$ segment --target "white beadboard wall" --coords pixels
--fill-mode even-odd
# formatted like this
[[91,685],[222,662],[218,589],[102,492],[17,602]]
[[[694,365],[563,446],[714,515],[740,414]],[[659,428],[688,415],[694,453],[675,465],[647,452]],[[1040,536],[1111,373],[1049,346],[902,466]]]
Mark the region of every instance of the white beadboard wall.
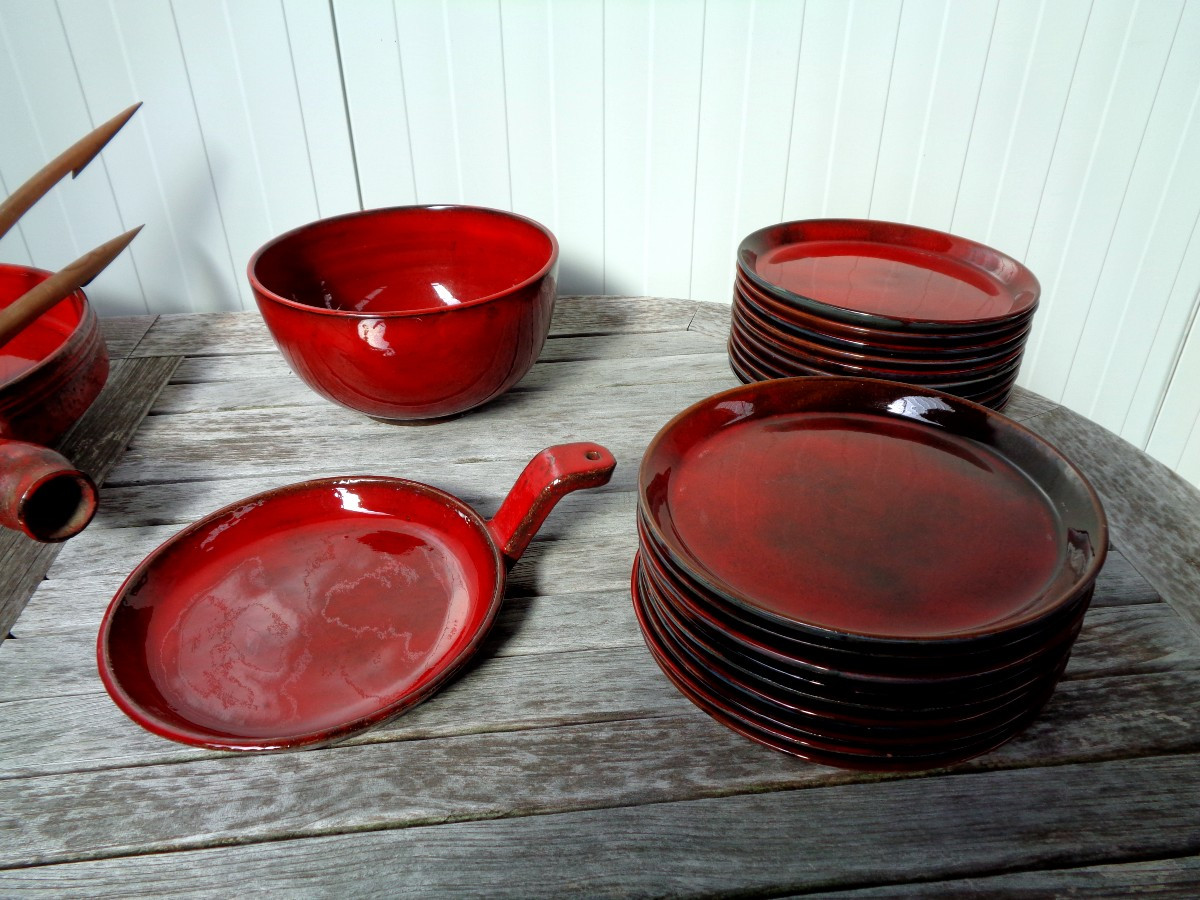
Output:
[[88,289],[102,315],[253,308],[243,269],[254,248],[283,230],[322,216],[383,204],[462,202],[509,208],[545,221],[561,239],[561,291],[729,299],[739,237],[766,223],[815,216],[871,216],[952,230],[1024,259],[1041,279],[1044,296],[1020,381],[1101,422],[1200,484],[1200,117],[1200,0],[354,0],[0,0],[0,190],[8,192],[89,129],[137,99],[146,105],[96,162],[43,200],[0,244],[0,259],[54,269],[129,226],[148,225],[131,249]]

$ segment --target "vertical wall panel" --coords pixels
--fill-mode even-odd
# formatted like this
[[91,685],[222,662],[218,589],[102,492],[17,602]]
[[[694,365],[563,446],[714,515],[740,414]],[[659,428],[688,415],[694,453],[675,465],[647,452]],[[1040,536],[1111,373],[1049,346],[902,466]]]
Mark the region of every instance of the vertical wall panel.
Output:
[[1037,5],[1009,2],[999,4],[950,229],[1022,259],[1027,251],[1091,5],[1089,0],[1042,0]]
[[694,199],[704,5],[686,0],[609,0],[605,3],[604,122],[605,245],[606,249],[605,288],[606,292],[678,296],[689,292]]
[[900,19],[869,213],[872,218],[906,222],[944,229],[950,226],[961,173],[977,109],[977,102],[995,17],[995,2],[926,2],[906,4]]
[[216,197],[171,7],[157,2],[128,3],[115,7],[78,0],[61,3],[62,16],[87,103],[97,121],[139,99],[146,104],[104,153],[122,219],[130,225],[148,225],[131,247],[145,295],[152,309],[163,312],[240,308],[238,283]]
[[546,224],[560,241],[559,288],[564,293],[601,294],[604,289],[604,199],[603,164],[603,5],[601,0],[580,0],[567,4],[544,0],[506,0],[501,7],[513,210]]
[[1045,299],[1027,353],[1021,382],[1054,399],[1061,399],[1078,348],[1087,312],[1129,183],[1131,170],[1145,135],[1149,111],[1156,95],[1180,17],[1181,4],[1165,1],[1142,4],[1096,4],[1090,18],[1026,261],[1041,279]]
[[[99,111],[98,118],[91,115],[84,98],[60,18],[53,4],[8,5],[0,25],[0,116],[7,139],[0,144],[0,170],[7,192],[16,189],[51,159],[127,104]],[[26,214],[0,247],[0,260],[57,270],[97,245],[127,230],[119,214],[103,157],[92,162],[78,177],[65,179]],[[99,308],[125,312],[145,312],[148,306],[139,284],[131,253],[124,253],[88,287],[88,295]],[[122,133],[115,141],[128,138]]]
[[788,166],[788,144],[796,92],[778,89],[776,85],[794,85],[799,54],[804,5],[786,0],[711,0],[706,4],[695,191],[695,221],[692,235],[691,296],[727,302],[733,287],[736,247],[744,235],[780,217]]
[[[1192,307],[1187,298],[1170,296],[1198,217],[1194,198],[1200,197],[1200,70],[1200,4],[1185,10],[1150,116],[1094,290],[1087,305],[1087,314],[1062,401],[1115,431],[1121,431],[1138,389],[1142,403],[1162,395],[1169,372],[1164,360],[1151,360],[1148,355],[1160,322],[1166,319],[1184,323]],[[1129,361],[1148,360],[1140,379],[1130,378]],[[1135,436],[1143,443],[1148,435]]]
[[417,198],[419,203],[466,203],[508,209],[511,205],[500,17],[498,0],[464,3],[445,0],[439,4],[414,4],[396,0],[395,8]]
[[251,309],[254,301],[241,271],[251,254],[269,238],[317,217],[316,195],[304,137],[304,130],[281,5],[262,1],[213,4],[210,0],[174,0],[173,6],[189,82],[242,306]]
[[1200,317],[1194,317],[1172,378],[1156,420],[1147,448],[1150,453],[1200,487]]
[[416,203],[417,197],[395,8],[390,0],[335,0],[334,7],[337,36],[362,203],[366,208]]
[[860,217],[868,215],[878,160],[884,110],[887,104],[901,5],[900,0],[808,0],[805,5],[798,69],[794,87],[794,113],[789,141],[789,160],[782,219],[801,219],[827,216]]
[[[1146,447],[1147,443],[1176,433],[1180,427],[1191,427],[1192,421],[1180,422],[1179,391],[1187,401],[1196,403],[1200,418],[1200,379],[1195,375],[1197,362],[1175,368],[1183,350],[1184,335],[1189,335],[1189,353],[1200,354],[1200,336],[1194,323],[1200,304],[1200,213],[1193,224],[1181,264],[1174,273],[1162,316],[1155,325],[1153,340],[1144,358],[1125,360],[1126,376],[1137,384],[1125,419],[1120,428],[1120,435],[1140,447]],[[1169,410],[1164,398],[1169,394],[1176,395]]]
[[323,218],[361,208],[340,69],[337,42],[330,3],[316,0],[283,0],[284,24],[289,52],[288,66],[296,82],[311,178],[316,196],[317,213]]

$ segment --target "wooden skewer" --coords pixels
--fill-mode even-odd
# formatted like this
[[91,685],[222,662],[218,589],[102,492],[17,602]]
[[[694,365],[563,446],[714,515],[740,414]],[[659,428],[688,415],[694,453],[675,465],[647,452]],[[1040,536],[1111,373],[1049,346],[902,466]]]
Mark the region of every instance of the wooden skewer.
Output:
[[107,121],[85,136],[46,165],[0,204],[0,237],[4,236],[26,211],[30,208],[58,182],[69,173],[76,177],[138,110],[142,104],[138,102]]
[[87,253],[24,294],[0,312],[0,347],[60,301],[90,281],[114,260],[141,230],[139,226],[107,242]]

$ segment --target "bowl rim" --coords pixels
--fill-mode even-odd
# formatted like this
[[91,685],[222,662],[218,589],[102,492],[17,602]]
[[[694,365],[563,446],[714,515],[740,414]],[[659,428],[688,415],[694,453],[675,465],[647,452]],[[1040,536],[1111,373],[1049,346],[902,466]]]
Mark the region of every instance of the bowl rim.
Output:
[[[247,265],[247,275],[257,300],[269,300],[283,306],[337,319],[360,320],[395,319],[446,313],[478,306],[510,295],[541,280],[554,269],[558,261],[559,243],[549,228],[534,219],[507,210],[467,204],[411,204],[357,210],[308,222],[272,238],[255,251]],[[413,309],[364,312],[348,310],[329,309],[299,302],[282,296],[264,285],[255,272],[260,259],[266,252],[304,232],[342,221],[415,212],[463,212],[480,213],[514,221],[533,228],[545,236],[550,241],[550,252],[546,261],[536,272],[519,282],[494,293],[454,305],[446,305]]]
[[[34,377],[65,355],[69,355],[75,352],[75,348],[67,349],[73,342],[78,343],[79,336],[92,326],[88,323],[97,315],[82,288],[78,288],[58,303],[70,301],[78,307],[78,320],[70,332],[59,345],[29,368],[22,371],[12,378],[0,381],[0,392],[4,392],[22,384],[26,380]],[[37,267],[11,263],[0,263],[0,270],[8,270],[31,273],[43,276],[42,282],[50,277],[55,273]]]

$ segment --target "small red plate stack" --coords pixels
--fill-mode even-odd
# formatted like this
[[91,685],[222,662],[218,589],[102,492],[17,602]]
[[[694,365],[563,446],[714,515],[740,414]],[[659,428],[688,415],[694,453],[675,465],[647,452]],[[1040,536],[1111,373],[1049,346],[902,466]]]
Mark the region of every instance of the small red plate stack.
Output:
[[947,765],[987,751],[1016,735],[1038,715],[1066,666],[1108,547],[1104,512],[1088,481],[1057,450],[999,413],[945,394],[886,381],[826,377],[783,379],[751,384],[710,397],[679,414],[651,441],[639,472],[638,549],[631,592],[647,645],[668,679],[714,719],[762,744],[825,764],[862,769],[921,769]]
[[823,219],[785,223],[764,228],[744,238],[739,248],[729,352],[732,369],[743,382],[802,375],[844,375],[893,380],[943,391],[1001,410],[1014,385],[1040,291],[1036,277],[1018,261],[981,244],[931,229],[880,221]]

